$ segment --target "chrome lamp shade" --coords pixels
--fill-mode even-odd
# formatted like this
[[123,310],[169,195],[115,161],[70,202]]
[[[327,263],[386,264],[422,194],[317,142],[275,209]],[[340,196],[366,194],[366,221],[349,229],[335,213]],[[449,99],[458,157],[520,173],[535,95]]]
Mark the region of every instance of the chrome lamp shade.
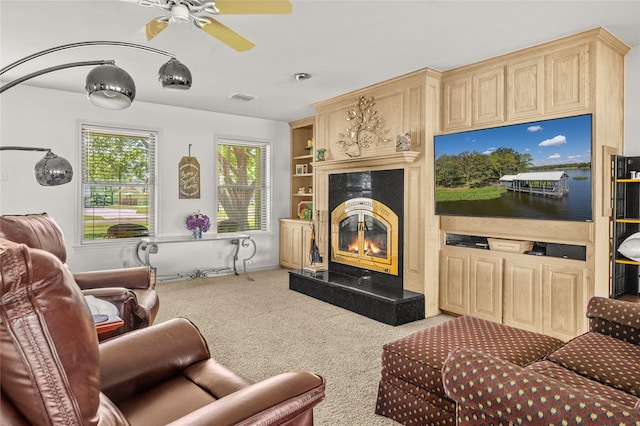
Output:
[[65,159],[56,155],[50,151],[47,151],[44,158],[37,162],[34,169],[35,177],[38,183],[43,186],[55,186],[68,183],[72,180],[73,174],[73,170],[71,164]]
[[[136,95],[136,88],[132,77],[124,70],[116,66],[114,60],[95,60],[69,63],[46,68],[21,77],[7,83],[0,87],[0,94],[9,89],[25,81],[51,72],[69,68],[93,65],[100,65],[90,71],[86,78],[85,88],[90,101],[97,106],[108,109],[124,109],[130,106]],[[0,75],[26,62],[44,55],[67,49],[85,46],[95,46],[100,45],[125,47],[143,50],[171,57],[169,61],[160,67],[159,74],[159,80],[163,88],[187,90],[192,86],[192,78],[190,70],[170,53],[150,47],[131,43],[112,41],[88,41],[74,43],[58,46],[30,55],[0,69]]]
[[0,151],[10,150],[19,151],[35,151],[46,152],[44,158],[37,162],[34,168],[34,174],[38,183],[43,186],[55,186],[65,184],[71,182],[73,175],[73,169],[69,161],[52,153],[50,148],[27,147],[19,146],[0,146]]
[[190,70],[183,64],[175,58],[172,58],[160,67],[158,74],[159,80],[163,88],[168,89],[188,90],[191,86],[192,82],[192,78]]
[[92,103],[100,107],[108,109],[123,109],[129,107],[135,97],[136,93],[135,83],[130,75],[124,70],[114,65],[107,64],[99,66],[91,70],[87,75],[85,88],[89,99]]

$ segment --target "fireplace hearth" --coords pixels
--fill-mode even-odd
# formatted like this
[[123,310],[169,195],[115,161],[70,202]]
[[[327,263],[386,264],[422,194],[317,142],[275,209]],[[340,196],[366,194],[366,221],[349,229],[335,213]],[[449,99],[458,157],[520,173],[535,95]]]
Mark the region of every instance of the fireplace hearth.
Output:
[[398,325],[425,318],[424,295],[403,289],[403,251],[404,169],[329,174],[329,208],[330,224],[327,237],[330,251],[327,271],[315,272],[302,270],[290,271],[290,289],[341,307],[390,325]]
[[303,270],[289,271],[289,288],[293,290],[383,323],[395,326],[411,322],[425,318],[425,308],[424,295],[397,287],[393,287],[372,281],[370,276],[360,277],[329,271],[325,271],[316,273]]

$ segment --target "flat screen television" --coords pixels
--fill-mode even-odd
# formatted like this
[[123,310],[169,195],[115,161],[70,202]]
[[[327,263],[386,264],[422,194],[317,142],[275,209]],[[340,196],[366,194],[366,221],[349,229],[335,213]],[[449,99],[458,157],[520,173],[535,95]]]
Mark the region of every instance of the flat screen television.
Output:
[[591,114],[435,136],[434,140],[435,160],[435,215],[444,215],[557,220],[562,221],[592,221],[592,175],[591,171],[592,125]]

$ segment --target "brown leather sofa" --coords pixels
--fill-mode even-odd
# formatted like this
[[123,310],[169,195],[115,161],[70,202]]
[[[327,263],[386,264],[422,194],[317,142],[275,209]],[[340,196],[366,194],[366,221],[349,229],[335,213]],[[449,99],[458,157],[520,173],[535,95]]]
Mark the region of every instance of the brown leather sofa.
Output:
[[59,259],[47,252],[0,239],[0,286],[1,290],[0,359],[1,390],[0,397],[0,425],[165,425],[313,425],[313,409],[324,397],[324,380],[319,376],[303,371],[289,372],[252,384],[210,357],[208,346],[194,325],[186,319],[176,319],[131,332],[99,344],[90,310],[72,275]]
[[[117,307],[120,318],[124,320],[124,325],[116,330],[100,334],[100,339],[104,340],[108,338],[153,324],[159,308],[159,300],[155,289],[155,270],[148,267],[140,267],[126,268],[78,273],[74,275],[75,280],[85,295],[91,295],[97,298],[108,301]],[[63,232],[57,223],[47,213],[37,214],[0,216],[0,237],[12,241],[25,244],[30,247],[45,250],[59,258],[62,262],[66,263],[66,250]]]

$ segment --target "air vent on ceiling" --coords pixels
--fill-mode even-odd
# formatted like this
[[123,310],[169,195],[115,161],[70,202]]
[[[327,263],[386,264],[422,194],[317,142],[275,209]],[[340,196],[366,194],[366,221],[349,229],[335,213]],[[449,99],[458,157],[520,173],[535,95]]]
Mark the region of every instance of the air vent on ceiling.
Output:
[[257,96],[250,95],[246,94],[239,93],[235,93],[229,96],[232,99],[243,101],[247,102],[250,101],[257,99]]

